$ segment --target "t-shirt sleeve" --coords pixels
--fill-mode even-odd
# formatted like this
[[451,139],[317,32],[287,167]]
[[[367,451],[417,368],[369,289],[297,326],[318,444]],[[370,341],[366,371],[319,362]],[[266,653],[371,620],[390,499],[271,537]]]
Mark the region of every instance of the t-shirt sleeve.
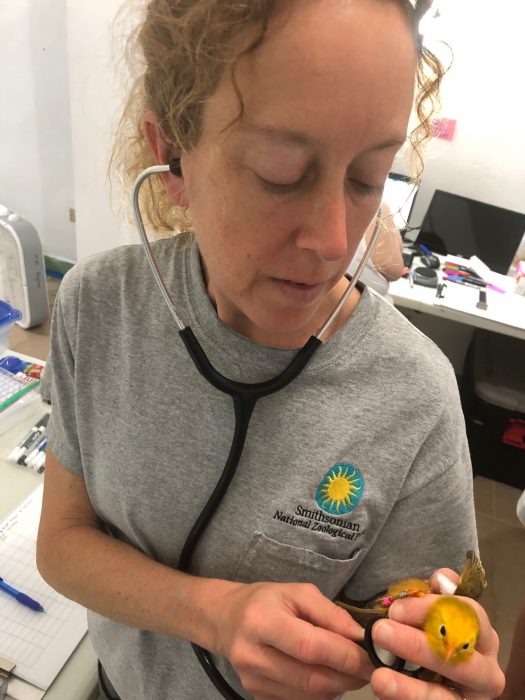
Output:
[[50,351],[43,374],[41,385],[41,393],[44,400],[51,404],[51,414],[47,429],[49,446],[63,466],[75,474],[82,474],[82,464],[77,425],[75,374],[75,332],[76,308],[75,301],[77,297],[74,276],[70,271],[63,280],[55,301],[51,325],[51,342]]

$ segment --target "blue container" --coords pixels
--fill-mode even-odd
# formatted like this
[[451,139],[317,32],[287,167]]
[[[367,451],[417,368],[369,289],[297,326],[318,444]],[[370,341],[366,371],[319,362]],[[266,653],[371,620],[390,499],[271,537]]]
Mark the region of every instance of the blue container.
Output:
[[14,323],[22,318],[22,313],[6,302],[0,300],[0,355],[7,347],[7,335],[8,331],[13,324]]

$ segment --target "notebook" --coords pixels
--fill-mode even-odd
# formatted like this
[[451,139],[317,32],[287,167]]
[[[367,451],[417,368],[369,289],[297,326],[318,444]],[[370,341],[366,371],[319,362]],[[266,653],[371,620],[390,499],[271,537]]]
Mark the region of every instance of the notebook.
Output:
[[35,560],[36,538],[41,509],[43,486],[39,486],[7,519],[0,523],[0,574],[6,582],[39,602],[46,611],[42,613],[35,612],[16,601],[13,597],[0,590],[0,654],[16,663],[14,675],[44,690],[49,687],[87,631],[86,609],[65,598],[50,587],[42,578],[36,568]]
[[0,412],[7,408],[16,401],[30,391],[38,386],[40,382],[21,374],[14,374],[0,367]]

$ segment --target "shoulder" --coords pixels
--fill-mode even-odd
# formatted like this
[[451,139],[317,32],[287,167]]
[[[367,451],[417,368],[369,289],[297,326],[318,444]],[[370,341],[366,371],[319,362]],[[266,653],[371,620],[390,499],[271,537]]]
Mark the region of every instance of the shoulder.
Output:
[[[55,329],[61,327],[75,348],[93,344],[93,335],[106,338],[106,342],[118,342],[119,338],[127,338],[130,333],[142,333],[145,323],[156,327],[165,321],[162,299],[143,249],[141,245],[127,245],[96,254],[80,261],[66,274],[60,286],[55,303]],[[192,246],[186,235],[152,242],[154,256],[168,287],[177,299],[183,297],[185,256],[183,251]]]
[[[89,304],[127,295],[138,300],[147,293],[154,282],[143,247],[139,244],[122,246],[95,254],[80,261],[66,274],[59,288],[59,299],[62,305],[76,304],[80,303]],[[163,271],[168,270],[173,272],[173,263],[184,249],[191,245],[191,237],[182,235],[156,241],[151,244],[155,259]]]
[[407,393],[411,394],[418,391],[425,392],[428,398],[442,399],[457,394],[457,384],[453,368],[449,360],[435,343],[418,329],[398,310],[378,295],[370,292],[373,304],[376,308],[375,322],[372,327],[369,342],[373,342],[381,354],[382,373],[386,375],[390,374],[390,382],[396,384],[396,376],[405,385]]
[[86,284],[110,284],[117,277],[121,277],[131,267],[136,266],[139,261],[140,245],[126,245],[89,256],[76,263],[63,278],[59,292],[62,297],[74,294]]

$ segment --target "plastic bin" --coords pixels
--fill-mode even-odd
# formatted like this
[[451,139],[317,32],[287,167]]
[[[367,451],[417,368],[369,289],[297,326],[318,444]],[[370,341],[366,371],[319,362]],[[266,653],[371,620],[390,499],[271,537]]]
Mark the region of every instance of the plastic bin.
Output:
[[14,323],[22,318],[22,313],[6,302],[0,300],[0,355],[8,348],[8,332],[10,328]]
[[462,393],[463,405],[474,473],[496,480],[521,489],[525,489],[525,445],[522,441],[522,426],[525,419],[525,341],[485,331],[477,331],[468,352],[463,374]]

